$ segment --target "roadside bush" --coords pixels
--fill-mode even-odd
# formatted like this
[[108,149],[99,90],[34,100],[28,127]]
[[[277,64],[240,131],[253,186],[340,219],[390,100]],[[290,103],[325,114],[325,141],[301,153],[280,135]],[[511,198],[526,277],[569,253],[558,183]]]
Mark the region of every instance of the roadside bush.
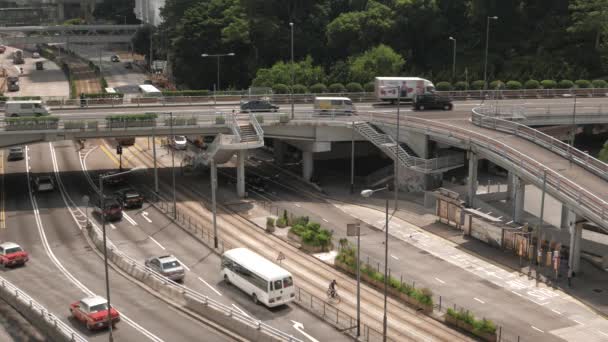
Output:
[[17,96],[15,97],[11,97],[11,100],[20,100],[24,101],[33,100],[39,100],[43,99],[39,96]]
[[574,83],[570,80],[562,80],[558,83],[557,87],[560,89],[570,89],[574,87]]
[[329,90],[330,93],[342,93],[346,92],[346,89],[343,84],[339,83],[334,83],[330,85],[328,90]]
[[370,93],[375,91],[375,83],[373,82],[369,82],[365,84],[364,88],[365,92],[370,92]]
[[491,90],[498,89],[504,89],[505,85],[501,80],[493,80],[489,85],[489,89],[493,89]]
[[309,217],[307,216],[301,216],[293,219],[292,225],[294,226],[298,225],[305,226],[309,223]]
[[8,97],[0,95],[0,102],[4,102],[8,100]]
[[308,91],[307,87],[301,84],[294,84],[293,89],[293,93],[296,94],[306,94]]
[[316,83],[309,87],[310,92],[315,94],[326,93],[327,91],[327,87],[325,84],[321,83]]
[[324,247],[330,245],[333,233],[325,229],[321,229],[320,224],[314,222],[310,222],[307,224],[303,224],[308,221],[308,217],[301,217],[293,220],[294,222],[298,221],[298,223],[293,225],[290,231],[294,234],[301,237],[303,242],[309,245],[314,246],[320,246]]
[[582,80],[577,80],[574,82],[578,89],[579,88],[583,89],[586,88],[590,88],[591,86],[591,82],[588,80],[584,80],[580,79]]
[[170,97],[189,96],[208,96],[209,94],[209,90],[182,90],[180,91],[162,91],[162,95],[166,97]]
[[124,98],[124,94],[122,93],[112,93],[114,94],[106,93],[91,93],[87,94],[83,94],[86,99],[96,99],[109,98],[120,99]]
[[436,90],[441,91],[448,91],[452,90],[452,86],[451,83],[443,81],[436,84]]
[[557,82],[554,80],[544,80],[540,82],[543,89],[553,89],[557,88]]
[[467,311],[457,311],[451,308],[448,308],[447,315],[457,320],[467,323],[473,327],[473,334],[479,335],[480,333],[495,334],[496,332],[496,328],[495,324],[491,321],[484,318],[478,321],[471,312]]
[[274,227],[275,223],[275,219],[272,217],[267,217],[267,223],[266,221],[267,226],[271,226]]
[[608,84],[605,80],[597,79],[599,80],[593,80],[592,83],[593,87],[596,88],[606,88]]
[[346,83],[345,89],[346,87],[347,92],[352,93],[360,93],[364,91],[364,90],[360,83],[355,82],[351,82],[347,84]]
[[287,85],[278,83],[272,86],[272,89],[275,94],[289,94],[289,88]]
[[280,228],[285,228],[287,226],[287,222],[283,217],[276,219],[276,226]]
[[510,90],[517,90],[522,89],[522,85],[521,82],[512,80],[506,83],[506,88]]
[[471,89],[476,90],[483,90],[485,82],[482,80],[476,80],[478,81],[474,81],[471,85]]
[[468,83],[465,81],[460,81],[455,83],[454,88],[456,90],[463,91],[468,89],[469,87]]
[[526,81],[524,86],[526,90],[527,89],[539,89],[540,87],[540,82],[536,80],[531,80],[533,79]]

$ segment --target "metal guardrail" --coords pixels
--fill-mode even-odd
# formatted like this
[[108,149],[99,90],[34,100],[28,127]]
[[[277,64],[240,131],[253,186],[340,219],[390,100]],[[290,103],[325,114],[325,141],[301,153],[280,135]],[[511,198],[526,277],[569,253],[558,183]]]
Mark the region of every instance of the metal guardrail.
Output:
[[14,298],[22,303],[25,307],[29,307],[30,310],[38,315],[43,320],[47,322],[57,330],[60,334],[64,336],[66,341],[82,342],[86,342],[87,340],[65,323],[58,318],[43,306],[30,297],[28,294],[21,290],[4,278],[0,277],[0,286],[9,293],[14,296]]
[[239,125],[237,121],[236,115],[237,114],[233,113],[229,116],[229,125],[231,129],[234,136],[234,140],[233,138],[234,143],[241,143],[242,138],[241,137],[241,131]]
[[264,139],[264,132],[261,126],[256,117],[253,113],[249,113],[249,118],[250,122],[254,128],[255,131],[258,137],[258,142],[263,143]]

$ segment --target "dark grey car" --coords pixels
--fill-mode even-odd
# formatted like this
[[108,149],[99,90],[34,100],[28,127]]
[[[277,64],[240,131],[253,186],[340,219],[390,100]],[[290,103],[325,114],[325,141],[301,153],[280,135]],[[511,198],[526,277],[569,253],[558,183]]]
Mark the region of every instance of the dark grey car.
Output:
[[9,153],[7,159],[10,161],[15,160],[19,160],[24,159],[24,148],[22,147],[12,147],[9,149]]
[[278,106],[272,104],[268,101],[264,100],[250,100],[252,101],[242,102],[240,108],[242,112],[277,112],[279,108]]

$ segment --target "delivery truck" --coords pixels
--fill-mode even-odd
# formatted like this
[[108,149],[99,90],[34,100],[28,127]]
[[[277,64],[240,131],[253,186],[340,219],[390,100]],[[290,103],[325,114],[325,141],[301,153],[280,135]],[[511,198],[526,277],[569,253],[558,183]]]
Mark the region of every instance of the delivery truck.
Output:
[[24,58],[23,51],[18,49],[19,50],[15,50],[13,54],[13,63],[16,64],[23,64],[24,62]]
[[375,77],[375,90],[376,98],[381,101],[389,101],[392,103],[396,102],[398,97],[397,93],[400,86],[401,88],[400,100],[412,101],[415,95],[420,95],[434,92],[435,90],[433,83],[428,80],[416,77]]

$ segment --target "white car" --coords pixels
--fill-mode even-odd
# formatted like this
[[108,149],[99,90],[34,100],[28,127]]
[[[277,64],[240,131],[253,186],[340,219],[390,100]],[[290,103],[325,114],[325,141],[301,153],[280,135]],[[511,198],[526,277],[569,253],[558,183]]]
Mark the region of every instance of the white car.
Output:
[[35,59],[40,58],[40,54],[38,52],[34,52],[32,55],[32,59],[33,58]]
[[187,140],[185,136],[174,136],[172,140],[171,144],[174,149],[181,150],[186,150],[187,146]]

